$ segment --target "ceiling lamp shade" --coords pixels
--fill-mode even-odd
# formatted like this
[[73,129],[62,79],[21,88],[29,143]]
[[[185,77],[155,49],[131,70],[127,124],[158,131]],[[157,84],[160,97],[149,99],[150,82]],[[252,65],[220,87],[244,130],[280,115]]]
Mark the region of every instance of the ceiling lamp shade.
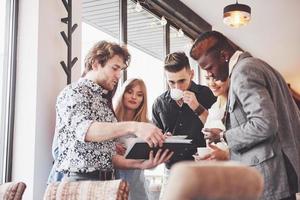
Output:
[[250,22],[251,16],[251,8],[247,5],[243,4],[239,4],[236,0],[236,4],[231,4],[225,7],[223,11],[223,22],[227,25],[233,28],[238,28],[242,26],[246,25]]

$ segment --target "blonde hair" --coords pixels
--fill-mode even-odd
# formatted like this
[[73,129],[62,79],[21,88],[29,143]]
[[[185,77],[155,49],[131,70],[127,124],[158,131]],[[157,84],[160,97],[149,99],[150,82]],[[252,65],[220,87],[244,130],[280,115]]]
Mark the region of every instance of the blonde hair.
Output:
[[118,121],[124,121],[125,119],[126,109],[123,103],[125,91],[126,92],[138,85],[141,87],[143,94],[143,99],[140,106],[137,109],[132,120],[132,121],[143,122],[149,122],[147,110],[147,93],[145,84],[143,80],[141,79],[133,78],[135,79],[128,79],[122,86],[120,94],[117,99],[115,106],[115,111]]

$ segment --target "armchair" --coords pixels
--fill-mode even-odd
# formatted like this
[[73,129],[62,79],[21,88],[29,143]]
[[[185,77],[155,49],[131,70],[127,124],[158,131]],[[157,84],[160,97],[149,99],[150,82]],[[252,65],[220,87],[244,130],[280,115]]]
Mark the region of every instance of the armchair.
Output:
[[0,187],[0,200],[21,200],[24,192],[26,188],[26,184],[22,182],[6,182],[8,183],[1,184]]
[[69,182],[65,181],[52,183],[48,185],[46,191],[44,195],[44,200],[57,200],[55,199],[64,200],[127,200],[129,191],[127,182],[122,180],[114,180],[110,181],[83,181]]
[[258,200],[263,190],[263,179],[261,174],[253,168],[231,161],[202,161],[200,162],[182,162],[174,165],[172,169],[171,169],[169,181],[164,194],[164,200],[190,200],[194,199],[209,200]]

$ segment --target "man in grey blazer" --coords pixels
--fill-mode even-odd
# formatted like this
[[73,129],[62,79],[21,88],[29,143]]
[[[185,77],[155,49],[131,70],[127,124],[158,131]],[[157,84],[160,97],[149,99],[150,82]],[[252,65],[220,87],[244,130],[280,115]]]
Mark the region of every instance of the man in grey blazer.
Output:
[[248,53],[237,50],[227,38],[217,31],[209,31],[201,35],[195,42],[190,52],[191,57],[196,60],[201,68],[207,71],[207,75],[216,80],[224,81],[230,77],[230,85],[227,106],[227,114],[225,117],[226,131],[222,132],[218,129],[208,129],[207,138],[211,141],[216,141],[223,137],[227,141],[230,152],[230,159],[239,161],[255,168],[260,171],[264,178],[265,186],[262,199],[268,200],[289,199],[289,200],[296,199],[295,194],[299,190],[300,164],[300,113],[290,93],[287,85],[282,76],[273,68],[263,61],[253,57]]

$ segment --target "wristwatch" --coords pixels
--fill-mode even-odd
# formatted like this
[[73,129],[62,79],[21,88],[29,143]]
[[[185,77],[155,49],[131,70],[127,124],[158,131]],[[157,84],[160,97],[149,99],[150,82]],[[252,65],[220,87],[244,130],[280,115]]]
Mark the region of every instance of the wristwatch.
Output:
[[200,104],[199,105],[194,111],[198,116],[202,114],[206,109]]

